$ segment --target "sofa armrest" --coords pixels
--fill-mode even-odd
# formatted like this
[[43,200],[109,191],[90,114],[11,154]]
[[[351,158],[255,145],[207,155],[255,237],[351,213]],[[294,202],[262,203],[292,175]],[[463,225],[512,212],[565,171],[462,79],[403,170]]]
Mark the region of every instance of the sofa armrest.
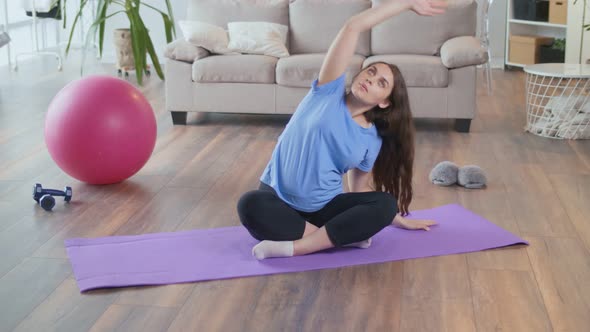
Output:
[[489,60],[488,57],[487,51],[476,37],[470,36],[460,36],[448,40],[441,46],[440,54],[443,65],[449,69],[481,64],[485,63]]
[[210,55],[209,51],[202,47],[197,46],[183,39],[178,39],[166,45],[164,56],[172,60],[183,61],[183,62],[192,63],[197,60],[206,57]]
[[192,64],[186,62],[169,59],[166,59],[165,66],[165,96],[166,110],[171,111],[187,111],[193,109],[192,78]]

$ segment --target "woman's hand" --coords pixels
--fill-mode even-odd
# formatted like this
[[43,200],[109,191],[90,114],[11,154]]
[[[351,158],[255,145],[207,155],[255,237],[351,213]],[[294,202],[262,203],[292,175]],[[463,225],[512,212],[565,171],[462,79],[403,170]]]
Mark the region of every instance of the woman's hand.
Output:
[[431,226],[438,224],[432,220],[418,220],[408,219],[401,217],[398,213],[391,224],[402,229],[413,230],[421,230],[419,229],[429,231]]
[[409,2],[410,9],[416,13],[423,16],[433,16],[438,15],[444,13],[448,5],[447,1],[437,0],[405,0]]

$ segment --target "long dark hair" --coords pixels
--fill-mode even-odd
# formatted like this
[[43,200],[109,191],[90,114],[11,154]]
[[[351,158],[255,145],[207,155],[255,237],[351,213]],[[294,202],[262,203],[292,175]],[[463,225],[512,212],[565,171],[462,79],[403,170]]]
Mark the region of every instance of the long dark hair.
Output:
[[396,65],[380,62],[375,62],[387,65],[393,73],[394,83],[393,91],[388,98],[390,105],[384,109],[377,106],[364,113],[366,120],[373,123],[382,139],[382,146],[373,168],[373,179],[376,190],[391,193],[398,201],[398,207],[402,217],[408,214],[413,192],[412,188],[413,166],[415,152],[414,143],[415,130],[411,113],[406,83],[399,69]]

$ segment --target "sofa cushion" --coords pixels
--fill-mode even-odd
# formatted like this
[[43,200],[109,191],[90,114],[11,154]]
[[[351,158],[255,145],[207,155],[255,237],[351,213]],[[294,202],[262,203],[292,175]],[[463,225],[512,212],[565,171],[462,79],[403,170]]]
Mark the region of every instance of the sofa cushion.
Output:
[[[321,67],[326,54],[304,54],[300,55],[294,55],[279,59],[277,63],[276,72],[276,80],[279,85],[291,87],[302,87],[309,88],[314,80],[318,78]],[[350,85],[353,77],[359,73],[365,57],[360,55],[354,55],[352,60],[346,72],[346,86]]]
[[464,36],[458,37],[449,40],[442,45],[440,53],[443,65],[450,69],[473,65],[479,65],[485,63],[489,60],[487,50],[481,44],[480,40],[475,37],[469,36]]
[[195,20],[205,22],[226,28],[228,22],[249,21],[259,21],[276,23],[289,26],[289,13],[288,8],[289,0],[192,0],[188,0],[188,8],[186,20]]
[[[332,42],[347,19],[356,14],[370,8],[371,2],[367,0],[295,0],[290,4],[289,9],[290,31],[289,30],[290,39],[289,41],[291,54],[323,53],[327,52]],[[370,33],[368,30],[360,35],[355,53],[367,56],[370,54]]]
[[219,55],[202,58],[193,63],[193,81],[201,83],[266,83],[270,84],[275,83],[275,70],[277,62],[277,58],[263,55]]
[[400,70],[405,80],[407,87],[435,87],[440,88],[448,86],[448,69],[443,65],[440,57],[420,55],[380,55],[370,57],[365,60],[363,64],[363,68],[375,62],[380,61],[396,65]]
[[[473,2],[467,6],[448,8],[445,14],[437,16],[420,16],[411,11],[404,12],[374,27],[371,31],[371,51],[373,55],[392,54],[411,54],[436,55],[445,41],[458,36],[474,36],[476,31],[477,3]],[[387,0],[374,0],[373,6],[376,6]]]

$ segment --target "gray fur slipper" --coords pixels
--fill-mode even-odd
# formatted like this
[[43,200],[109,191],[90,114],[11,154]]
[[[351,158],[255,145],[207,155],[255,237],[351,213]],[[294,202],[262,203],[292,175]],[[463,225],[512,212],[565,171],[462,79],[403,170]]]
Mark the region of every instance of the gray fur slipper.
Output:
[[483,170],[479,166],[473,165],[466,165],[468,166],[461,167],[458,172],[458,184],[466,188],[471,189],[479,189],[485,187],[487,181],[486,176]]
[[458,171],[459,169],[457,165],[449,161],[444,161],[437,164],[431,171],[429,176],[429,180],[433,183],[437,185],[445,186],[449,186],[455,184],[458,179]]

